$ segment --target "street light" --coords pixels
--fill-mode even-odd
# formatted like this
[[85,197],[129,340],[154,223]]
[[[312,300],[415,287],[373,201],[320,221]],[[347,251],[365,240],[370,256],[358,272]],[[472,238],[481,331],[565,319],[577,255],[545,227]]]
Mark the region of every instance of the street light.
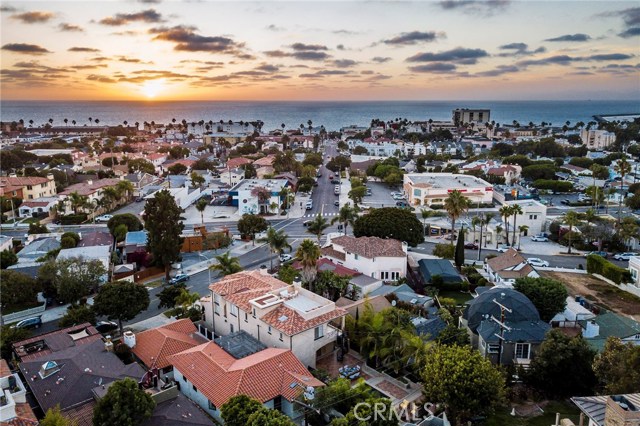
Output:
[[209,260],[210,262],[211,258],[209,258],[202,253],[200,252],[198,252],[199,257],[204,257],[206,260],[207,264],[208,276],[209,280],[209,284],[211,284],[211,265],[209,265]]

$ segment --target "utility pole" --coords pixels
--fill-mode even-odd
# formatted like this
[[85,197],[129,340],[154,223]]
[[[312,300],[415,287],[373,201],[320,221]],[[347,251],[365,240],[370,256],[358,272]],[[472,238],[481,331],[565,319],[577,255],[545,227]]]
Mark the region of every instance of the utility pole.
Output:
[[[511,327],[505,326],[505,311],[511,313],[513,311],[500,303],[494,298],[493,302],[499,306],[501,310],[501,317],[499,321],[493,316],[491,316],[491,320],[495,322],[499,325],[500,329],[500,334],[493,334],[499,338],[499,346],[498,361],[498,365],[502,364],[503,343],[504,339],[504,330],[511,331]],[[501,293],[501,296],[504,297],[505,293]]]

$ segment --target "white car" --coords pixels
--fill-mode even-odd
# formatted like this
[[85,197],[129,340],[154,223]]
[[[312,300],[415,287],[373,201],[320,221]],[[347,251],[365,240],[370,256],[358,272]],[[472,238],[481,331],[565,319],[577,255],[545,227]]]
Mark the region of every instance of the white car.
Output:
[[501,244],[497,249],[498,252],[503,253],[512,248],[510,245],[505,244]]
[[538,258],[528,258],[527,261],[529,264],[535,267],[549,267],[549,262]]
[[548,238],[546,236],[542,235],[536,235],[531,237],[531,241],[536,242],[547,242],[548,240]]
[[100,222],[98,223],[107,222],[113,217],[113,215],[106,214],[106,215],[99,216],[95,218],[95,222]]
[[286,262],[291,260],[292,258],[293,257],[289,254],[282,254],[279,256],[280,262]]
[[619,253],[613,256],[615,258],[613,259],[620,260],[629,261],[631,257],[636,256],[638,256],[638,253],[630,252],[627,252],[623,253]]

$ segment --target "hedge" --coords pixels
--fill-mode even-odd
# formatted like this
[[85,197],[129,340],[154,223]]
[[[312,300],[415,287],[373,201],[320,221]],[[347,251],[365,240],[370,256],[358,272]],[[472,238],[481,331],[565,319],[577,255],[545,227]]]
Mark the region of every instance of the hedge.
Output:
[[632,280],[630,271],[624,268],[619,267],[611,262],[598,255],[592,254],[587,256],[587,272],[601,275],[609,279],[618,284],[631,282]]
[[539,179],[533,182],[533,186],[538,189],[551,190],[557,192],[572,192],[574,189],[573,182],[552,180]]
[[87,214],[81,213],[83,214],[71,215],[67,215],[60,217],[60,221],[62,225],[80,224],[86,221],[87,219]]

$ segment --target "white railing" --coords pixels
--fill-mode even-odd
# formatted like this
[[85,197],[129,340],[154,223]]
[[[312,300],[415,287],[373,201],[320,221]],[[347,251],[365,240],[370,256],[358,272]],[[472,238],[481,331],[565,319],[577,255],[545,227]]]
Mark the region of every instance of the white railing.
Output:
[[44,312],[46,308],[46,301],[40,306],[39,306],[25,310],[5,315],[2,316],[2,319],[5,324],[19,321],[19,320],[33,316],[40,313]]

